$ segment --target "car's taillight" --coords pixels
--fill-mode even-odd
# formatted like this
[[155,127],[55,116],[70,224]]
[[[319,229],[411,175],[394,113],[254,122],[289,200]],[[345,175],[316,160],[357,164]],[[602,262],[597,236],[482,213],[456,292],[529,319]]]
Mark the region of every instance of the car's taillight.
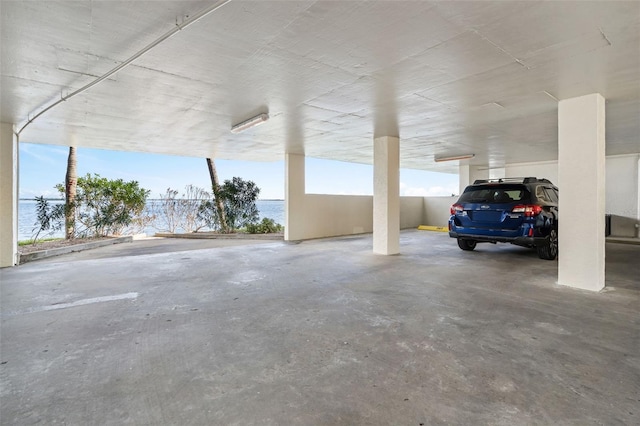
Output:
[[451,215],[455,215],[457,212],[461,212],[464,210],[462,205],[460,204],[453,204],[450,209],[450,213]]
[[526,217],[534,217],[538,215],[542,210],[542,207],[538,205],[517,205],[512,208],[512,213],[524,213],[525,218]]

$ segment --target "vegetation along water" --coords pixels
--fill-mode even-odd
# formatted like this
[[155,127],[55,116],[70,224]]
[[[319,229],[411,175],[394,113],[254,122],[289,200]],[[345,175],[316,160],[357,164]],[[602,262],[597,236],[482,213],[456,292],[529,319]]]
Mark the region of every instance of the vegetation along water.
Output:
[[[36,214],[36,202],[32,199],[21,199],[19,202],[19,213],[18,224],[19,228],[18,237],[19,240],[28,240],[33,236],[34,225],[37,219]],[[256,205],[259,211],[260,219],[265,218],[271,218],[277,223],[284,225],[284,200],[257,200]],[[148,199],[145,209],[148,214],[153,215],[159,199]],[[161,230],[152,222],[145,227],[143,231],[148,235],[152,235]],[[53,232],[51,237],[64,237],[64,229]],[[52,204],[63,204],[65,200],[48,200]]]

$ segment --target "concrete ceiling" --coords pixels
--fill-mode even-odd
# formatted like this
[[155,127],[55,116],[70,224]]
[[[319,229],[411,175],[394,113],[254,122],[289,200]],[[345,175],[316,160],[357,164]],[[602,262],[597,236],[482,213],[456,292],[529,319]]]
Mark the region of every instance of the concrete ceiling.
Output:
[[[251,1],[233,0],[184,29],[103,82],[47,111],[20,133],[21,142],[68,145],[230,159],[271,161],[281,160],[286,150],[314,157],[372,164],[372,137],[397,134],[401,137],[401,167],[454,172],[458,162],[434,163],[434,156],[474,153],[471,164],[496,167],[511,163],[557,159],[557,100],[598,92],[607,99],[607,155],[640,152],[640,2],[512,2],[344,1]],[[194,1],[1,1],[1,120],[22,126],[42,109],[112,69],[167,32],[214,3]],[[270,121],[238,135],[230,132],[231,125],[268,110]]]

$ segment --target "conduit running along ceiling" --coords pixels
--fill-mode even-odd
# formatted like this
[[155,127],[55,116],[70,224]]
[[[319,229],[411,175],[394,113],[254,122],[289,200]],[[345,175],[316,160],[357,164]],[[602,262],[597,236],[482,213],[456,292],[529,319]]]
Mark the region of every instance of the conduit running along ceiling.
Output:
[[[417,1],[248,1],[234,0],[163,42],[114,76],[43,114],[20,134],[21,142],[67,145],[227,159],[271,161],[282,159],[285,152],[303,153],[312,157],[372,164],[373,136],[398,135],[401,139],[401,167],[456,172],[457,161],[436,163],[433,158],[475,153],[469,164],[497,167],[512,163],[557,159],[557,100],[599,92],[607,99],[607,155],[640,153],[640,2],[439,2]],[[210,6],[212,2],[186,1],[1,1],[1,120],[22,126],[42,108],[94,80],[182,22]],[[263,112],[269,112],[269,122],[238,134],[230,133],[231,126]]]

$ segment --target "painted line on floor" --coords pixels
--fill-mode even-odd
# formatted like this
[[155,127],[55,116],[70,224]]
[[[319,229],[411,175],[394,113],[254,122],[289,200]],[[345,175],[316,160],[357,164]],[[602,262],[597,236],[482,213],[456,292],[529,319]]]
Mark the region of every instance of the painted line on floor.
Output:
[[22,311],[14,312],[7,314],[10,316],[33,313],[63,309],[97,303],[121,300],[136,299],[139,294],[135,292],[128,293],[110,296],[106,296],[84,299],[73,302],[66,303],[62,303],[51,305],[32,308]]
[[418,230],[424,230],[440,232],[448,232],[448,227],[433,226],[421,225],[419,227],[418,225]]

